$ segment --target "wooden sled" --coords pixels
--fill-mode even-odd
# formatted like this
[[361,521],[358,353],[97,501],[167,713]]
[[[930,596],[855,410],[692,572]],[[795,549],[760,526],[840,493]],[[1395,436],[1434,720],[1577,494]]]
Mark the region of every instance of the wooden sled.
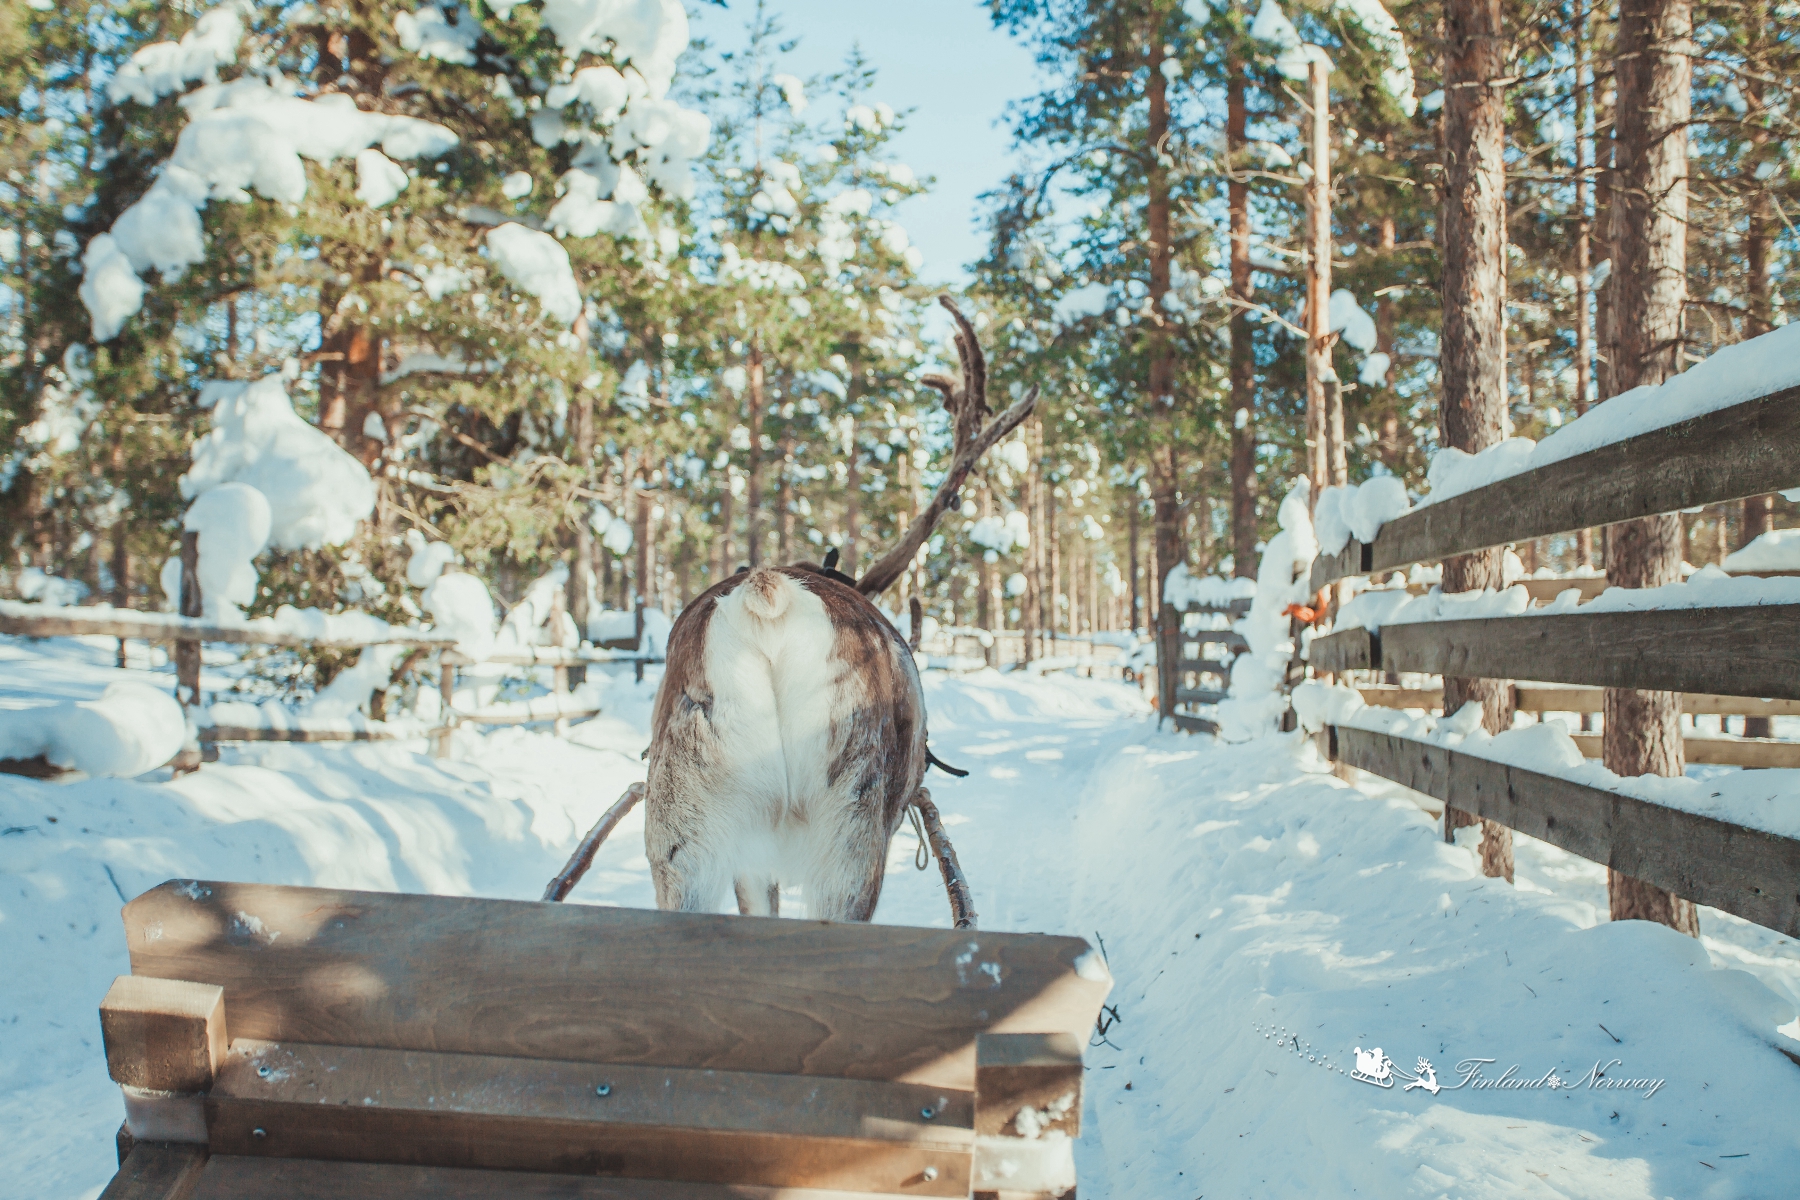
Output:
[[535,1200],[838,1200],[875,1196],[1072,1197],[1082,1091],[1082,1051],[1112,982],[1099,955],[1079,938],[658,912],[635,909],[171,880],[124,907],[132,974],[118,978],[100,1009],[109,1071],[126,1093],[120,1168],[102,1200],[457,1200],[505,1196]]

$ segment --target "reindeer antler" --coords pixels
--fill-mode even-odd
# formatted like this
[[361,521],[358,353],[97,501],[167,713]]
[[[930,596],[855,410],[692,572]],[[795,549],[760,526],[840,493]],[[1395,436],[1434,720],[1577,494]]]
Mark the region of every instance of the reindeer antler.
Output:
[[1012,431],[1031,413],[1040,393],[1036,385],[996,418],[983,423],[991,411],[986,401],[987,363],[972,325],[947,294],[940,294],[939,302],[956,321],[955,341],[962,369],[960,386],[945,375],[927,374],[920,381],[941,393],[946,411],[952,415],[953,453],[951,465],[928,507],[910,525],[898,544],[873,565],[855,584],[863,595],[875,595],[892,585],[907,569],[945,511],[956,502],[961,486],[984,452]]

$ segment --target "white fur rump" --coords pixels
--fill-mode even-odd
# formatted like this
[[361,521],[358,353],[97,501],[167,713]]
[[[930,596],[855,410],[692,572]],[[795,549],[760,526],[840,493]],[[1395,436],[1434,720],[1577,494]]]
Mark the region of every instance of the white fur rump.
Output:
[[801,884],[813,916],[841,895],[854,895],[867,875],[867,865],[844,853],[845,842],[865,840],[852,837],[853,797],[836,795],[829,781],[834,721],[852,711],[861,698],[862,681],[852,679],[834,653],[836,633],[820,599],[786,574],[765,566],[719,600],[707,633],[704,670],[713,696],[712,794],[706,798],[710,846],[724,879],[752,881],[751,891],[761,893],[769,883]]

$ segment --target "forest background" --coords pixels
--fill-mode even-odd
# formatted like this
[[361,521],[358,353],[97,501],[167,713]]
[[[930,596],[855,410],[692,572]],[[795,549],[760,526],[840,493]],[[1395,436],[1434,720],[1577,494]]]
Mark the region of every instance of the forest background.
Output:
[[[834,546],[852,574],[896,540],[930,497],[950,454],[949,422],[923,376],[956,360],[918,252],[894,211],[933,182],[890,148],[904,122],[863,58],[803,79],[789,67],[796,37],[772,5],[732,6],[742,36],[697,41],[677,0],[509,0],[230,4],[8,0],[0,25],[0,593],[159,609],[192,494],[220,472],[218,446],[290,448],[313,520],[275,520],[236,605],[257,616],[287,604],[418,620],[421,590],[405,570],[421,543],[440,543],[507,606],[556,564],[569,564],[569,610],[681,605],[746,562],[816,560]],[[1005,182],[981,199],[988,246],[956,296],[986,344],[997,401],[1040,387],[1038,415],[990,454],[885,603],[897,612],[915,595],[941,625],[1023,629],[1029,655],[1049,636],[1146,627],[1171,569],[1250,576],[1288,488],[1394,475],[1417,494],[1437,450],[1544,434],[1621,389],[1615,242],[1634,211],[1619,177],[1621,9],[1608,3],[1444,3],[992,0],[987,16],[1037,57],[1040,87],[1007,113],[1017,159]],[[1691,72],[1675,369],[1787,321],[1796,211],[1793,3],[1628,4],[1624,18],[1685,13],[1676,48]],[[1494,295],[1445,282],[1456,150],[1494,124],[1504,174]],[[1475,442],[1442,418],[1445,322],[1480,333],[1499,400]],[[1709,563],[1796,514],[1768,496],[1680,517],[1681,555]],[[1600,564],[1606,548],[1587,534],[1518,548],[1526,569]],[[331,474],[287,420],[321,431],[368,473]],[[322,653],[302,667],[316,686],[343,664]]]

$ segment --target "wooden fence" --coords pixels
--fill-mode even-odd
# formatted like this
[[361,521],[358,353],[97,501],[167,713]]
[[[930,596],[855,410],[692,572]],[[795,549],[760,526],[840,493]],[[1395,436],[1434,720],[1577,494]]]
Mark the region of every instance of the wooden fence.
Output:
[[[1160,677],[1159,699],[1177,730],[1193,733],[1216,733],[1219,728],[1213,706],[1224,699],[1229,688],[1231,667],[1238,657],[1249,649],[1247,639],[1229,628],[1230,622],[1249,613],[1251,599],[1237,599],[1222,605],[1190,604],[1180,609],[1164,604],[1164,626],[1176,630],[1174,639],[1177,655],[1172,673]],[[1190,629],[1189,615],[1200,618]]]
[[[522,646],[474,659],[458,651],[455,639],[396,630],[373,637],[314,636],[260,625],[219,625],[198,618],[120,609],[63,608],[0,602],[0,634],[29,637],[104,636],[121,640],[121,664],[126,639],[175,645],[178,699],[187,709],[200,707],[200,648],[207,643],[305,648],[367,649],[374,646],[403,646],[413,650],[393,671],[390,687],[428,655],[437,655],[443,722],[427,732],[437,756],[448,756],[452,733],[457,724],[512,725],[552,721],[560,733],[570,721],[598,716],[599,708],[570,702],[569,671],[595,664],[630,662],[641,682],[645,664],[663,662],[659,655],[594,647]],[[178,772],[217,759],[217,745],[238,742],[344,743],[398,740],[418,734],[374,726],[362,729],[309,727],[303,717],[288,726],[209,725],[196,728],[196,742],[173,761]],[[546,697],[470,710],[455,709],[453,701],[457,670],[484,664],[552,667],[552,694]],[[198,613],[197,587],[190,563],[184,573],[187,588],[181,608]],[[552,613],[560,630],[560,610]],[[189,552],[190,536],[184,539],[184,552]]]
[[[1595,711],[1604,687],[1681,692],[1692,711],[1771,716],[1800,713],[1800,605],[1786,604],[1458,619],[1345,630],[1312,640],[1308,661],[1317,672],[1404,672],[1527,680],[1514,693],[1524,711]],[[1369,545],[1351,539],[1341,553],[1316,560],[1309,584],[1315,592],[1336,581],[1646,516],[1723,503],[1800,486],[1800,388],[1792,388],[1581,454],[1409,513],[1385,525]],[[1404,737],[1338,725],[1324,729],[1320,740],[1331,759],[1376,774],[1696,902],[1717,907],[1791,936],[1800,936],[1800,841]],[[1395,707],[1441,706],[1441,689],[1365,688],[1365,698]],[[1791,744],[1768,743],[1768,765],[1790,765]]]

